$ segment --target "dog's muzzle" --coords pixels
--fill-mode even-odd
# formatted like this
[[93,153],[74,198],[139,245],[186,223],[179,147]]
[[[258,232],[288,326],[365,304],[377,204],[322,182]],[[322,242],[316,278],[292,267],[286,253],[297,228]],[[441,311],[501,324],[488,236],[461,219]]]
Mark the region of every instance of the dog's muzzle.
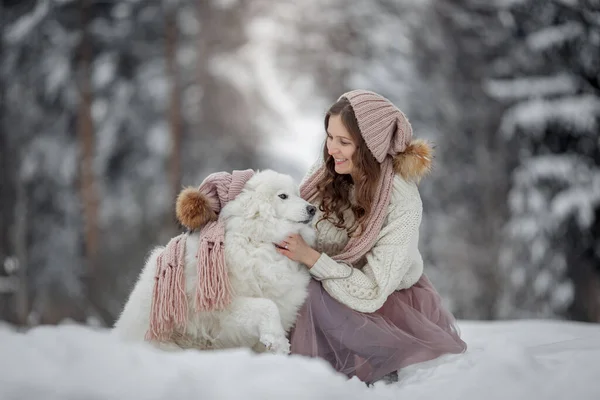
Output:
[[307,213],[309,214],[309,218],[307,220],[303,221],[302,222],[302,223],[307,224],[311,222],[316,214],[316,207],[311,205],[308,205],[306,208]]

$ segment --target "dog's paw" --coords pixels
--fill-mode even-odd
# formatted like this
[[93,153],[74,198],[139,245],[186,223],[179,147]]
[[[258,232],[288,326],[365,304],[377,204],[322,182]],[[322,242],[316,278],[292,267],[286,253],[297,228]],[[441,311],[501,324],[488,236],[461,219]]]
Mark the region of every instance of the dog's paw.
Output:
[[290,344],[287,338],[284,336],[268,334],[264,334],[260,337],[260,341],[265,347],[266,351],[271,353],[278,354],[290,354]]

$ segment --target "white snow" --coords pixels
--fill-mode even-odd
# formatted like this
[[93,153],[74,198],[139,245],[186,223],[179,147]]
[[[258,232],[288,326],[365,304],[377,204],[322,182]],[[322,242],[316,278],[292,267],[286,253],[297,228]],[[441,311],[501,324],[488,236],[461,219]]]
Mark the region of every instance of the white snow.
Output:
[[397,384],[399,397],[414,399],[433,398],[456,399],[565,399],[571,397],[577,399],[600,399],[600,388],[596,378],[600,365],[600,325],[544,321],[515,321],[511,322],[462,322],[463,337],[470,347],[465,355],[448,357],[446,362],[436,361],[405,370],[400,374],[404,381]]
[[587,229],[594,223],[594,213],[595,209],[600,202],[600,174],[596,171],[592,177],[593,179],[592,183],[587,185],[573,186],[556,195],[552,202],[551,209],[551,214],[558,219],[565,220],[568,215],[575,214],[577,217],[577,221],[580,227]]
[[575,93],[578,88],[578,83],[573,75],[563,73],[551,76],[532,76],[525,78],[503,79],[496,79],[490,80],[484,83],[484,88],[488,94],[497,99],[510,100],[549,96]]
[[[171,153],[173,145],[171,140],[169,127],[165,121],[159,121],[150,127],[146,144],[150,152],[161,158],[166,159]],[[155,173],[157,171],[151,171],[151,173]]]
[[119,3],[114,6],[112,12],[113,17],[117,19],[122,19],[129,18],[131,15],[132,10],[131,8],[131,4],[125,3]]
[[49,6],[49,0],[42,0],[37,3],[33,12],[25,14],[14,23],[6,28],[4,35],[3,34],[5,41],[9,44],[15,43],[23,39],[23,37],[27,35],[47,16],[50,9]]
[[19,287],[19,283],[18,278],[17,278],[13,276],[0,276],[0,294],[12,293],[17,291]]
[[219,8],[224,10],[233,8],[234,7],[238,4],[238,0],[213,0],[212,3],[216,8]]
[[517,128],[520,128],[529,135],[534,136],[543,133],[546,127],[553,122],[557,122],[571,130],[573,134],[595,132],[598,128],[596,120],[600,113],[600,101],[597,97],[590,95],[583,95],[579,96],[567,96],[554,100],[534,99],[518,103],[507,111],[502,119],[500,131],[509,138],[515,134]]
[[38,136],[32,139],[29,150],[25,155],[22,161],[20,174],[20,178],[25,182],[32,180],[43,171],[56,171],[52,177],[55,181],[64,187],[68,186],[72,182],[77,171],[77,143],[67,143],[63,140],[57,140],[53,137],[52,126],[49,126],[47,130]]
[[105,87],[109,84],[114,81],[117,72],[116,68],[117,64],[117,55],[112,52],[108,52],[102,54],[97,57],[93,64],[91,78],[95,90],[99,90]]
[[4,260],[3,264],[3,268],[6,273],[10,275],[15,273],[19,270],[20,266],[19,259],[15,256],[7,256]]
[[70,60],[64,55],[59,53],[46,55],[46,59],[43,63],[45,66],[47,77],[45,84],[46,88],[45,92],[48,97],[55,97],[59,91],[67,86],[67,82],[69,82],[71,73],[70,64]]
[[487,0],[485,0],[480,3],[486,3],[491,2],[495,6],[499,8],[509,8],[516,5],[521,4],[525,2],[525,0],[495,0],[491,1]]
[[557,3],[561,3],[567,6],[571,6],[573,7],[577,6],[578,0],[556,0]]
[[545,50],[571,40],[584,33],[585,31],[584,27],[579,22],[568,22],[561,25],[548,27],[535,32],[527,37],[527,43],[532,49],[540,51]]
[[[594,221],[594,209],[600,201],[600,174],[586,159],[571,155],[546,155],[536,157],[525,162],[514,173],[515,188],[509,195],[511,209],[516,212],[523,213],[525,209],[543,216],[535,225],[536,229],[546,226],[558,226],[570,215],[576,215],[579,225],[584,229],[588,228]],[[544,179],[551,180],[563,186],[560,192],[550,199],[545,192],[545,188],[536,189]],[[526,203],[523,198],[526,194]],[[518,224],[522,222],[520,217]]]
[[461,321],[462,336],[470,347],[465,354],[445,356],[429,362],[409,367],[400,372],[400,382],[390,385],[379,382],[370,389],[356,379],[349,380],[333,371],[324,361],[296,356],[255,355],[245,350],[206,352],[187,351],[178,353],[164,353],[144,345],[129,345],[118,342],[104,330],[93,330],[84,326],[66,325],[39,327],[22,334],[0,323],[0,396],[3,400],[24,399],[164,399],[169,397],[179,399],[409,399],[511,400],[526,399],[562,400],[570,397],[580,400],[600,398],[600,385],[596,379],[600,367],[600,325],[569,322],[524,320],[520,321],[494,322]]
[[572,303],[574,296],[575,292],[574,283],[570,280],[565,280],[562,282],[558,283],[550,295],[550,300],[549,304],[552,308],[557,309],[565,309]]

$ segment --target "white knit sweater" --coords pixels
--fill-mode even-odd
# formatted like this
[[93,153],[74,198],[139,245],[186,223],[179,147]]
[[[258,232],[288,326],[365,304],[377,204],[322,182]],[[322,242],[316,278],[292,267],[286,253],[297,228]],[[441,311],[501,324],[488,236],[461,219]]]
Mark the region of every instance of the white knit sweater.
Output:
[[[409,288],[417,282],[423,273],[423,261],[418,248],[419,234],[422,212],[422,203],[416,184],[405,180],[397,175],[394,179],[390,204],[384,224],[371,250],[352,267],[347,264],[334,261],[331,257],[341,253],[348,241],[347,231],[336,227],[328,221],[324,220],[318,224],[316,250],[322,253],[319,259],[309,271],[314,278],[321,281],[326,291],[335,299],[353,309],[362,312],[374,312],[382,306],[390,294],[397,290]],[[344,217],[349,225],[354,219],[351,211],[347,210]],[[309,171],[305,178],[311,175],[318,167],[318,162]],[[321,215],[318,211],[317,222]]]

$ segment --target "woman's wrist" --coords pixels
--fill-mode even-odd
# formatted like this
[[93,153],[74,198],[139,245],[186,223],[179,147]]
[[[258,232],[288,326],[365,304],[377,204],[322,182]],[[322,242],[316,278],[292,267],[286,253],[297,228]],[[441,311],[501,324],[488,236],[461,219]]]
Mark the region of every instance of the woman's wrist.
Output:
[[313,267],[316,262],[317,262],[321,255],[319,252],[311,248],[310,249],[308,253],[305,258],[304,262],[303,262],[309,269]]

